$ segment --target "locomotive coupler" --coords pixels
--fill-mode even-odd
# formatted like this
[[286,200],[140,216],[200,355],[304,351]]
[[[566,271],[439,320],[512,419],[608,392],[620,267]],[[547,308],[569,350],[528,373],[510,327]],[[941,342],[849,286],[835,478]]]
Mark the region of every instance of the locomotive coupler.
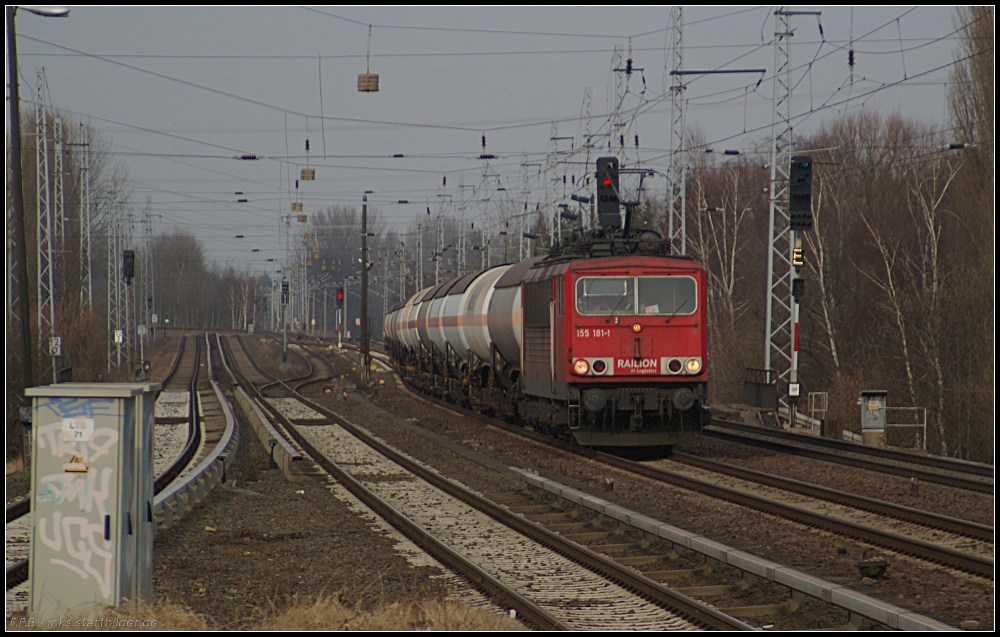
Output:
[[640,394],[631,394],[630,399],[634,410],[630,418],[630,431],[635,432],[641,431],[643,427],[643,418],[642,409],[644,402],[644,397]]

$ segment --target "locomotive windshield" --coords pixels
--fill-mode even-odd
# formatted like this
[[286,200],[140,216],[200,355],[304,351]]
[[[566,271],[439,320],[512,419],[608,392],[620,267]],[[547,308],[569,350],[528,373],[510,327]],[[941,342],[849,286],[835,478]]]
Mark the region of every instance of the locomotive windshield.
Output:
[[591,315],[630,314],[634,313],[634,277],[596,277],[594,278],[582,278],[577,281],[577,313]]
[[576,307],[579,314],[589,315],[685,315],[694,313],[697,305],[696,293],[697,287],[693,277],[581,277],[576,283]]
[[696,284],[693,278],[687,277],[638,277],[638,314],[693,314],[696,308]]

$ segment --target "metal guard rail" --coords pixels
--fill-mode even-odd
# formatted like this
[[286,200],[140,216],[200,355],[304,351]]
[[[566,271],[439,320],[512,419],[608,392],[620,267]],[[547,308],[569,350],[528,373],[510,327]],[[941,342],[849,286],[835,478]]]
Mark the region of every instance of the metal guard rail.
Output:
[[198,504],[221,482],[225,481],[226,472],[235,455],[239,440],[239,436],[231,409],[217,382],[211,380],[211,384],[222,407],[226,420],[226,428],[222,437],[210,454],[194,469],[156,496],[153,509],[158,529],[168,529]]

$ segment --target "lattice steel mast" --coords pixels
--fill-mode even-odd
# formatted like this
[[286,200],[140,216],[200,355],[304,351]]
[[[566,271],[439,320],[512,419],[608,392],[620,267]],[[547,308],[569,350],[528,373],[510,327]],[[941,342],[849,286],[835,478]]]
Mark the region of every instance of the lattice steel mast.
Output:
[[[49,184],[48,145],[47,125],[44,96],[45,75],[44,68],[37,71],[36,136],[37,213],[36,218],[38,299],[37,297],[38,351],[51,351],[43,345],[51,345],[50,339],[56,337],[56,328],[53,251],[53,225]],[[51,355],[52,383],[58,382],[56,357]]]
[[776,379],[787,383],[790,377],[794,345],[792,283],[794,272],[791,261],[795,238],[789,227],[789,172],[794,145],[792,123],[792,90],[790,52],[790,41],[793,33],[790,27],[790,18],[794,15],[819,15],[819,12],[788,11],[779,9],[774,12],[775,18],[774,70],[769,220],[768,279],[764,368],[775,372]]
[[672,250],[682,255],[686,254],[686,178],[687,164],[684,146],[685,119],[684,114],[683,33],[682,8],[675,5],[671,10],[670,22],[673,26],[671,88],[670,86],[671,108],[671,131],[670,152],[671,160],[668,172],[668,237]]

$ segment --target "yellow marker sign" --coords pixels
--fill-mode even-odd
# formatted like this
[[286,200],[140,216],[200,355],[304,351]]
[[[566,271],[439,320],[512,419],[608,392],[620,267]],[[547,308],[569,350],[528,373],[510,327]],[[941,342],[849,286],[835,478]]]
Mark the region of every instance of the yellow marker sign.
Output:
[[74,455],[69,463],[64,466],[64,471],[72,473],[84,473],[88,472],[88,467],[83,462],[82,458]]

